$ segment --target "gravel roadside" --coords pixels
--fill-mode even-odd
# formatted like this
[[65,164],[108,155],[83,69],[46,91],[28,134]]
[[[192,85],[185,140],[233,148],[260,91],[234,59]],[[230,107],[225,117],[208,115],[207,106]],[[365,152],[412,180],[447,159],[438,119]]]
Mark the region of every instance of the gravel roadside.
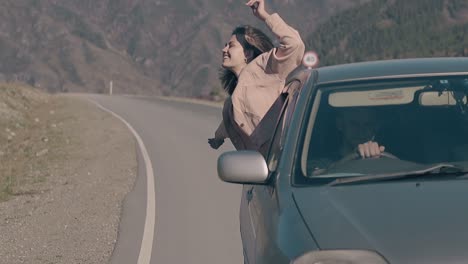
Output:
[[119,221],[123,199],[132,188],[136,177],[136,146],[133,137],[124,124],[114,117],[100,110],[93,103],[71,96],[58,95],[51,96],[34,110],[36,123],[28,135],[18,135],[24,144],[17,145],[17,155],[10,161],[19,169],[6,171],[22,177],[16,177],[11,187],[9,198],[0,203],[0,263],[10,264],[25,263],[108,263],[117,238]]

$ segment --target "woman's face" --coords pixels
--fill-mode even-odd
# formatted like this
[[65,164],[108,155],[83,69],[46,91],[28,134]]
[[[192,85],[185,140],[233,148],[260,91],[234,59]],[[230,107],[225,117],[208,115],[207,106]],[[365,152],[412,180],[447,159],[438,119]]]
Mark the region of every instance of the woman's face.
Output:
[[243,47],[236,37],[236,35],[232,35],[229,41],[222,50],[223,56],[222,67],[226,69],[234,69],[242,67],[246,65],[246,58]]

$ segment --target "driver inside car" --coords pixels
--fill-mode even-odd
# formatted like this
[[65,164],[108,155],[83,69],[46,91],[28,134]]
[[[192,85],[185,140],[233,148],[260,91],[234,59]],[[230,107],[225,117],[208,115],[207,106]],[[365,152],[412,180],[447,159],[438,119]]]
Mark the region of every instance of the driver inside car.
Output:
[[374,158],[379,157],[385,150],[385,146],[381,145],[375,141],[375,136],[378,129],[376,112],[363,108],[351,108],[344,110],[339,110],[336,121],[336,125],[338,130],[342,136],[342,144],[338,154],[346,160],[356,158],[357,153],[362,159],[369,158]]
[[[323,156],[317,159],[312,158],[309,162],[308,167],[308,171],[312,170],[314,175],[320,174],[329,167],[348,161],[357,159],[378,158],[385,152],[385,146],[379,144],[375,139],[379,127],[376,113],[370,109],[355,107],[352,108],[338,109],[335,124],[340,140],[340,144],[325,157]],[[324,148],[330,147],[329,145]]]

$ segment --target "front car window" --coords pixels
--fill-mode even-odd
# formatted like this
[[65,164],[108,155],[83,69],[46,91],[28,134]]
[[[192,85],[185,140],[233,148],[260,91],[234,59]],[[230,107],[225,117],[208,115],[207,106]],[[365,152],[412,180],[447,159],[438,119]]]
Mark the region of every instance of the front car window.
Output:
[[[377,81],[348,85],[331,85],[319,87],[308,122],[301,159],[301,168],[306,178],[328,178],[347,177],[415,170],[429,164],[450,163],[468,168],[468,76],[443,78],[429,78],[406,81]],[[385,154],[377,158],[362,159],[357,151],[358,145],[369,141],[376,142],[385,148]]]

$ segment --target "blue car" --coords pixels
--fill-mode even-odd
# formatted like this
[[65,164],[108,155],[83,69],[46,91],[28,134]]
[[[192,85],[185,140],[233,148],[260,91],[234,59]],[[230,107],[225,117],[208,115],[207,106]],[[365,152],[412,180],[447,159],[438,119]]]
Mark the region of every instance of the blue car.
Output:
[[380,61],[348,64],[312,69],[298,69],[289,79],[283,107],[275,123],[267,151],[236,151],[223,153],[218,160],[218,175],[224,181],[244,185],[240,213],[240,225],[245,263],[254,264],[292,263],[297,264],[429,264],[468,263],[468,58],[428,58]]

